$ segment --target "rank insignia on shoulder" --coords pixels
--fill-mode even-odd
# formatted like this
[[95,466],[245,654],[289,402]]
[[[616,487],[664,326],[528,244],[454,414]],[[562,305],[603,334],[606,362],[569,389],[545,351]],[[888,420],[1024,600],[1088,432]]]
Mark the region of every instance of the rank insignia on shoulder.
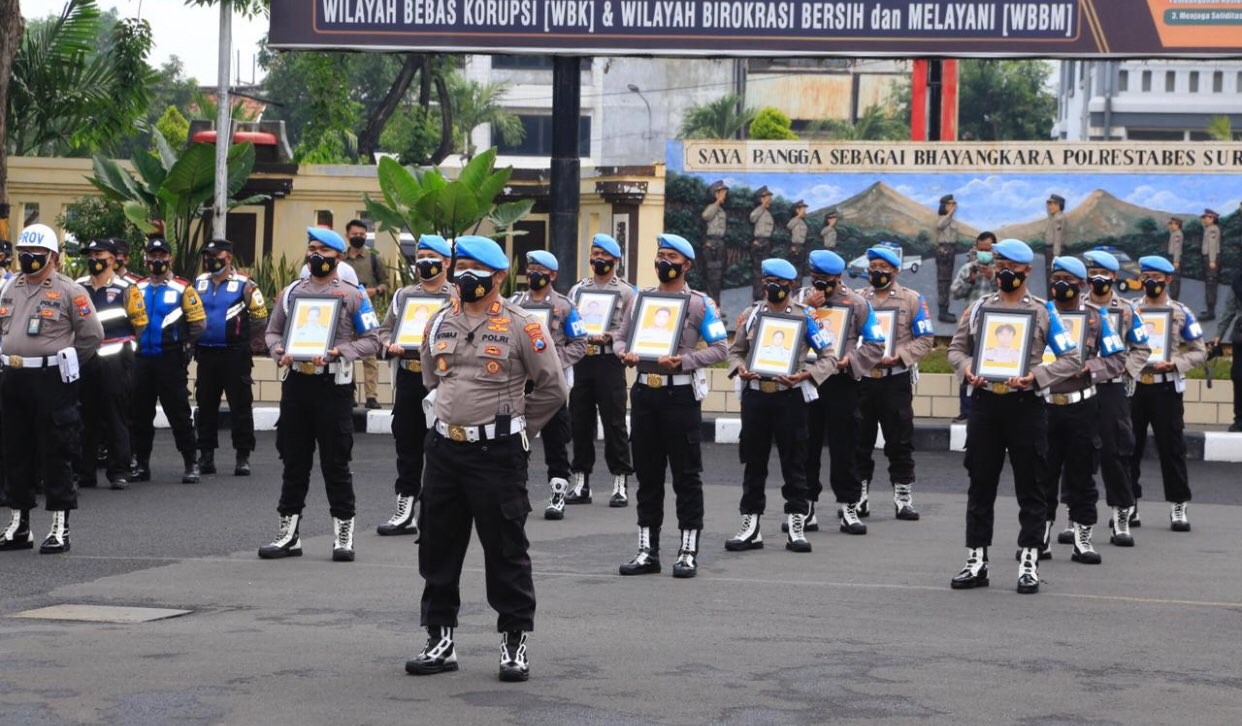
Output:
[[448,367],[447,360],[443,357],[438,357],[437,360],[437,369],[442,372],[446,371]]

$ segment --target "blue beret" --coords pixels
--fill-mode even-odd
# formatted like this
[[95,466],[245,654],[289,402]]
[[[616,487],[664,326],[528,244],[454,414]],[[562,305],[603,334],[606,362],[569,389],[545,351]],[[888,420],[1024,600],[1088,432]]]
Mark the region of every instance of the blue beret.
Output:
[[1074,257],[1064,256],[1059,257],[1055,257],[1052,264],[1052,271],[1064,271],[1082,280],[1087,279],[1086,267],[1083,262]]
[[764,259],[761,266],[763,277],[774,277],[785,280],[795,280],[799,277],[797,271],[793,264],[786,260],[779,258]]
[[681,254],[689,260],[695,260],[695,254],[692,245],[684,238],[678,235],[666,233],[663,233],[657,236],[658,242],[658,248],[665,249],[672,249]]
[[1113,272],[1118,272],[1120,269],[1120,265],[1116,257],[1110,253],[1102,250],[1093,250],[1085,253],[1083,256],[1088,266],[1104,268]]
[[446,258],[451,257],[452,252],[449,244],[442,236],[430,234],[422,234],[417,245],[417,249],[421,250],[423,249],[435,252]]
[[993,250],[997,255],[1010,261],[1022,264],[1030,264],[1033,260],[1034,255],[1030,247],[1023,241],[1011,238],[1000,241],[994,245]]
[[346,250],[346,245],[342,237],[335,232],[329,229],[318,227],[307,227],[308,242],[314,241],[343,254]]
[[822,249],[812,251],[809,256],[809,260],[813,271],[820,274],[833,275],[838,275],[843,273],[846,265],[844,259],[834,252]]
[[901,262],[895,250],[889,247],[883,246],[872,247],[866,250],[866,256],[868,260],[882,260],[888,263],[894,267],[900,269]]
[[591,246],[599,248],[608,254],[619,259],[622,257],[622,252],[618,242],[612,237],[606,234],[595,234],[592,240]]
[[549,252],[542,250],[535,250],[527,253],[527,262],[540,265],[552,271],[558,271],[559,265],[557,258]]
[[493,270],[509,270],[509,260],[501,247],[492,239],[476,235],[466,235],[456,239],[456,250],[458,259],[472,259]]
[[1160,256],[1155,255],[1139,257],[1140,271],[1154,271],[1172,275],[1175,271],[1174,267],[1170,261]]

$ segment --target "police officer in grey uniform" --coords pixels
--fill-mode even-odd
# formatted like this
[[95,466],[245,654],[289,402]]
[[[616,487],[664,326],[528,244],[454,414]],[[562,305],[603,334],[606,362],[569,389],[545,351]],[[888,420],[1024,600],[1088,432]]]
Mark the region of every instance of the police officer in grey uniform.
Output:
[[1167,248],[1168,259],[1172,262],[1177,273],[1169,287],[1169,295],[1174,299],[1180,299],[1181,265],[1184,243],[1183,223],[1181,219],[1176,217],[1172,217],[1166,222],[1169,230],[1169,236]]
[[2,435],[7,470],[5,499],[12,510],[11,520],[0,536],[0,550],[33,549],[29,512],[35,507],[36,486],[42,481],[46,508],[52,515],[51,529],[39,548],[44,555],[70,551],[68,512],[77,507],[77,492],[73,480],[73,466],[80,451],[81,421],[77,406],[77,382],[80,365],[93,358],[103,337],[103,329],[86,289],[56,271],[59,260],[59,242],[53,229],[37,224],[24,228],[16,244],[21,274],[4,282],[0,292],[0,338],[3,342],[0,406],[5,410]]
[[406,663],[407,673],[422,675],[458,670],[453,634],[458,624],[462,564],[474,524],[484,551],[488,601],[498,613],[498,629],[502,634],[499,676],[502,681],[523,681],[528,679],[527,636],[532,629],[536,603],[524,524],[531,509],[526,488],[530,438],[537,434],[563,406],[568,393],[561,364],[548,330],[534,315],[500,297],[499,290],[509,270],[509,260],[497,244],[488,238],[470,235],[457,238],[455,280],[461,299],[434,315],[421,349],[424,383],[431,391],[436,421],[427,436],[427,452],[420,520],[422,535],[418,565],[425,582],[421,606],[421,622],[430,635],[423,652]]
[[725,250],[725,237],[727,230],[727,215],[724,206],[729,188],[723,181],[719,180],[711,185],[708,190],[713,197],[713,202],[705,207],[701,216],[706,225],[704,251],[707,293],[719,303],[726,259]]
[[821,238],[825,249],[832,250],[837,246],[838,238],[837,224],[839,220],[839,212],[835,209],[831,209],[826,213],[825,220],[825,225],[821,231]]
[[1219,225],[1219,213],[1211,209],[1205,209],[1200,218],[1203,226],[1202,251],[1204,266],[1205,310],[1200,313],[1199,320],[1214,320],[1216,311],[1218,276],[1219,272],[1218,261],[1221,249],[1221,229]]
[[805,201],[800,199],[794,203],[793,208],[794,215],[789,221],[786,226],[790,233],[791,243],[789,260],[798,272],[800,278],[805,273],[806,257],[806,240],[808,232],[808,226],[806,219],[807,205]]
[[952,194],[940,197],[936,226],[937,298],[940,322],[957,322],[950,312],[950,287],[953,279],[958,233],[955,216],[957,204]]
[[771,240],[775,227],[775,222],[770,210],[773,194],[766,186],[762,186],[756,193],[759,203],[750,213],[749,219],[753,226],[753,238],[750,251],[752,272],[752,300],[760,300],[762,293],[762,279],[761,266],[762,260],[768,256],[771,246]]
[[1060,195],[1052,193],[1046,203],[1047,218],[1045,225],[1045,248],[1044,252],[1045,272],[1045,282],[1051,279],[1053,258],[1061,255],[1066,236],[1065,205],[1065,199]]

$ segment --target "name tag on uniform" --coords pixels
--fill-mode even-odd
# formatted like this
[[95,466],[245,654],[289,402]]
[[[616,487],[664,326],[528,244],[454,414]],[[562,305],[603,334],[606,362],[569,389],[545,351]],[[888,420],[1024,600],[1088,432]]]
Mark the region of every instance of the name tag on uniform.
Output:
[[198,290],[205,293],[208,289],[209,282],[206,280],[200,280],[196,286]]
[[29,336],[36,336],[40,334],[42,322],[42,318],[38,316],[32,316],[28,321],[26,334]]
[[239,287],[239,281],[233,280],[228,283],[227,288],[227,292],[232,293],[237,291]]
[[164,302],[167,304],[173,304],[177,303],[178,299],[178,295],[177,291],[173,290],[168,290],[164,292]]

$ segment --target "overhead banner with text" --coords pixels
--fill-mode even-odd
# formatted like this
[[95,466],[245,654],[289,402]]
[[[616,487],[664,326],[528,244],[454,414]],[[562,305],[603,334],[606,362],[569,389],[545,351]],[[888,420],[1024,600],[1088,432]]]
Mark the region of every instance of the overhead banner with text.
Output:
[[868,56],[903,57],[950,56],[1078,57],[1205,56],[1242,56],[1242,1],[1166,0],[586,0],[271,0],[269,47],[280,49],[425,50],[491,53],[525,53],[579,55]]

